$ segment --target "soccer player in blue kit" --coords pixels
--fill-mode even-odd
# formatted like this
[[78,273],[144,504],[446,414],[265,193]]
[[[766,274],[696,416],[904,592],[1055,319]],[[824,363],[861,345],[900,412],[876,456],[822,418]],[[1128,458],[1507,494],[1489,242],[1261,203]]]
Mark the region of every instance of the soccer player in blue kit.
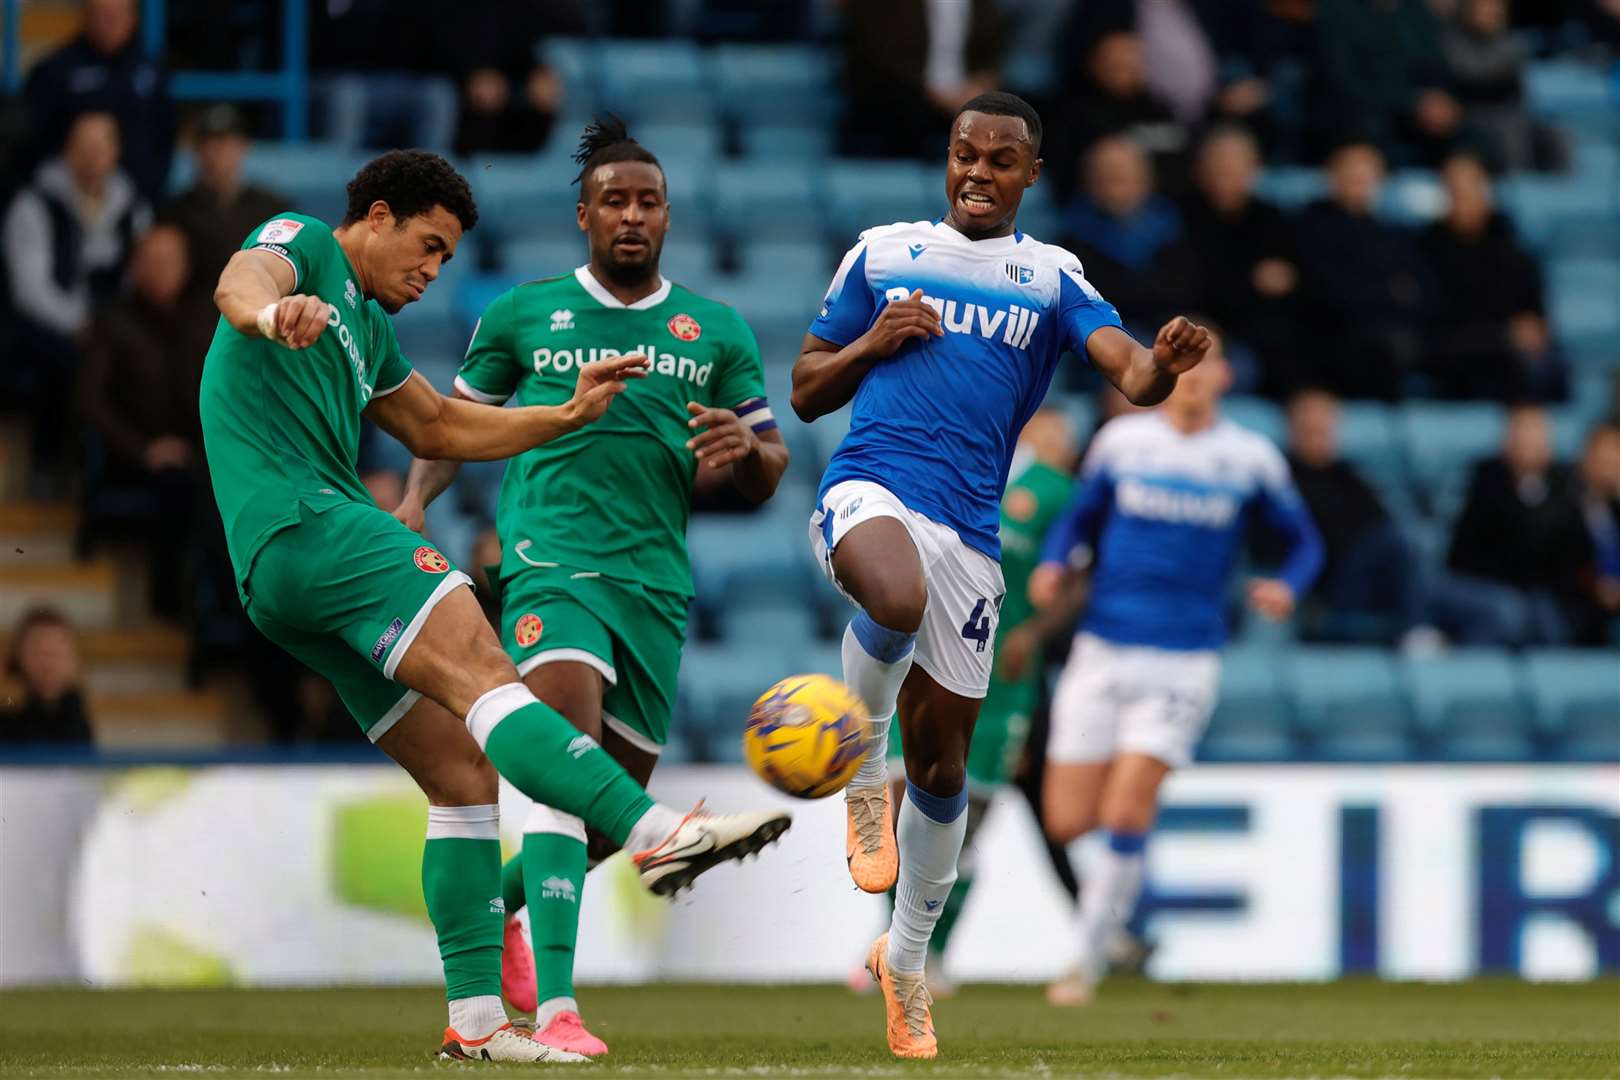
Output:
[[1047,532],[1041,563],[1029,578],[1030,600],[1039,609],[1058,595],[1068,574],[1085,565],[1092,573],[1087,609],[1052,701],[1042,815],[1050,839],[1065,844],[1100,825],[1108,842],[1088,872],[1075,926],[1074,967],[1048,990],[1048,1001],[1063,1006],[1087,1004],[1106,964],[1106,944],[1131,914],[1142,890],[1146,836],[1156,817],[1158,788],[1173,769],[1186,767],[1216,704],[1229,582],[1248,525],[1259,520],[1287,541],[1288,554],[1277,574],[1248,582],[1248,603],[1266,619],[1286,619],[1321,567],[1323,545],[1281,453],[1266,437],[1220,417],[1219,404],[1232,376],[1214,333],[1204,362],[1184,376],[1160,409],[1110,420],[1093,439],[1081,469],[1078,494]]
[[[848,867],[858,887],[874,893],[897,887],[891,927],[872,947],[867,966],[884,993],[889,1048],[897,1057],[934,1058],[937,1046],[923,974],[927,944],[954,880],[965,827],[967,748],[990,674],[1003,581],[999,565],[998,514],[1017,434],[1040,404],[1063,352],[1081,353],[1135,404],[1158,404],[1202,357],[1210,341],[1203,328],[1177,316],[1144,348],[1122,330],[1118,314],[1085,279],[1076,256],[1017,231],[1014,220],[1023,194],[1040,176],[1041,119],[1023,99],[998,91],[965,103],[951,124],[945,182],[949,207],[943,219],[870,228],[843,259],[793,370],[792,406],[808,422],[853,402],[851,427],[826,469],[810,526],[811,544],[830,579],[859,609],[843,636],[844,679],[870,706],[878,739],[846,793]],[[906,797],[896,823],[887,798],[885,743],[898,704],[907,776]]]

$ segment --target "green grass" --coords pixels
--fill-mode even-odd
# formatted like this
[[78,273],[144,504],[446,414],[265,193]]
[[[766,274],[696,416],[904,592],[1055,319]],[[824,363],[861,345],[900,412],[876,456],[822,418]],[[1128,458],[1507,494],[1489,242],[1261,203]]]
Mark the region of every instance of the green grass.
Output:
[[[1180,1077],[1620,1077],[1620,982],[1535,985],[1490,979],[1461,985],[1419,985],[1350,981],[1326,985],[1170,986],[1120,979],[1109,983],[1099,1003],[1084,1011],[1056,1011],[1045,1006],[1038,988],[972,987],[935,1007],[943,1051],[934,1063],[897,1063],[883,1047],[881,1001],[829,987],[662,986],[587,990],[583,996],[593,1026],[614,1048],[604,1064],[565,1067],[588,1074],[669,1078],[693,1076],[849,1075]],[[112,992],[41,990],[0,993],[0,1076],[121,1077],[202,1070],[212,1077],[393,1077],[439,1070],[428,1058],[444,1022],[442,999],[427,989],[351,990],[317,991]]]

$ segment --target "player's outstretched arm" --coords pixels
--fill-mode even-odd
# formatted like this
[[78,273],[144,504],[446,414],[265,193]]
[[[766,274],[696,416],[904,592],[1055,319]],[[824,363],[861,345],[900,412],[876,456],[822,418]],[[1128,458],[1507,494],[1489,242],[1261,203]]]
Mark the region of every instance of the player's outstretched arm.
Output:
[[240,333],[250,337],[263,337],[295,350],[306,348],[318,339],[327,326],[329,305],[315,296],[292,294],[297,282],[295,272],[286,260],[268,251],[247,248],[234,254],[222,272],[214,296],[216,305],[229,324]]
[[575,430],[599,418],[630,380],[646,376],[646,358],[637,354],[590,363],[581,369],[574,397],[561,405],[503,408],[441,395],[417,372],[397,391],[372,401],[366,410],[368,417],[400,441],[419,459],[466,461],[497,460],[511,457]]
[[851,400],[865,375],[876,363],[893,355],[910,339],[943,336],[939,313],[923,301],[923,290],[917,289],[908,298],[888,303],[864,334],[843,347],[812,334],[806,335],[792,373],[793,386],[791,402],[796,414],[806,423],[835,411]]
[[1207,329],[1179,315],[1160,329],[1151,348],[1144,348],[1119,327],[1105,326],[1094,331],[1086,341],[1086,350],[1094,365],[1136,406],[1152,406],[1160,403],[1173,391],[1178,375],[1199,364],[1212,342]]

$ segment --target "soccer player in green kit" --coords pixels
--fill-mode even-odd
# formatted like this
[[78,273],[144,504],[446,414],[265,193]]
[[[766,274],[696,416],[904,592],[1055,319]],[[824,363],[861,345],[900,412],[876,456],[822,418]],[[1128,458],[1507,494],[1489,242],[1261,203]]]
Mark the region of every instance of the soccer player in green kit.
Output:
[[[1072,623],[1038,614],[1027,597],[1027,579],[1038,563],[1045,532],[1069,502],[1077,447],[1071,422],[1060,410],[1044,406],[1031,417],[1019,437],[1001,507],[999,532],[1002,548],[1002,568],[1006,584],[991,680],[970,740],[966,766],[968,786],[967,824],[956,882],[952,885],[928,947],[927,976],[930,991],[937,997],[948,996],[952,989],[941,962],[972,885],[975,837],[996,792],[1012,779],[1018,767],[1043,676],[1039,652],[1047,639],[1068,629]],[[889,758],[903,760],[903,745],[897,728],[891,730]],[[852,986],[863,990],[872,985],[864,966],[852,978]],[[892,783],[890,797],[897,806],[906,789],[903,778]],[[1075,606],[1067,596],[1060,606],[1073,615]]]
[[647,376],[643,357],[623,356],[583,366],[568,392],[547,405],[505,410],[441,396],[402,357],[388,317],[422,296],[478,217],[467,183],[441,157],[422,151],[394,151],[367,164],[349,184],[346,217],[336,229],[308,216],[287,212],[257,227],[220,276],[215,296],[222,318],[204,364],[200,408],[207,458],[244,609],[264,634],[331,681],[367,736],[408,771],[430,801],[423,861],[424,893],[444,964],[450,1020],[439,1053],[448,1058],[502,1061],[583,1061],[582,1056],[546,1046],[508,1024],[500,997],[502,918],[496,770],[526,794],[576,815],[632,851],[643,883],[657,893],[673,894],[713,865],[757,851],[788,827],[784,814],[684,815],[654,802],[614,759],[525,688],[459,571],[435,548],[375,506],[355,473],[362,414],[423,458],[505,459],[599,419],[632,380]]
[[[658,264],[670,213],[664,174],[655,156],[611,118],[587,127],[579,147],[578,224],[589,240],[589,263],[563,275],[520,285],[494,300],[481,319],[454,385],[460,397],[486,403],[551,404],[566,398],[580,364],[640,351],[651,361],[647,378],[624,395],[601,423],[515,457],[506,470],[499,501],[501,636],[508,654],[534,694],[594,738],[640,782],[647,782],[666,740],[692,588],[685,533],[694,490],[730,485],[753,503],[769,499],[788,464],[788,452],[766,401],[759,350],[749,327],[731,308],[663,279]],[[567,810],[539,801],[526,824],[522,854],[507,865],[504,880],[508,916],[505,990],[514,1007],[536,1010],[536,1040],[595,1057],[607,1046],[584,1027],[571,980],[586,868],[620,846]],[[449,485],[458,467],[452,462],[418,461],[396,517],[419,529],[425,506]],[[532,960],[514,911],[527,902],[535,948]]]

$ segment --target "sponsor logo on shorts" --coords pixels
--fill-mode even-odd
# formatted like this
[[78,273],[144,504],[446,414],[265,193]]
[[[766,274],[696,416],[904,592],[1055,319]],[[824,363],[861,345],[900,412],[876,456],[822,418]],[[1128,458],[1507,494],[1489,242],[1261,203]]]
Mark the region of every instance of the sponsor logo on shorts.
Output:
[[683,313],[673,316],[667,323],[668,328],[672,335],[684,342],[696,341],[701,335],[701,327],[694,318],[689,315]]
[[515,624],[515,638],[519,646],[528,647],[538,642],[542,634],[543,628],[542,620],[535,614],[529,613],[520,617]]
[[434,548],[424,545],[415,550],[413,558],[416,566],[424,572],[434,574],[442,574],[447,572],[450,567],[448,560]]
[[395,617],[374,644],[370,655],[374,662],[380,661],[390,647],[403,632],[404,624],[401,619]]
[[541,882],[541,898],[562,900],[572,903],[577,903],[577,889],[572,881],[556,876],[551,876]]
[[565,751],[577,760],[590,751],[597,748],[597,743],[589,735],[581,734],[572,739]]

